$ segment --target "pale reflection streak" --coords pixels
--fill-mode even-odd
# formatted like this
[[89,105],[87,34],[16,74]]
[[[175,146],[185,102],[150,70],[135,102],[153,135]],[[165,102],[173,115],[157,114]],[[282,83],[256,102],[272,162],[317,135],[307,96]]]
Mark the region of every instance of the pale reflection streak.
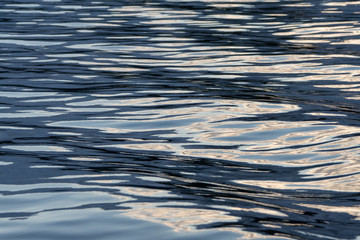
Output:
[[[334,178],[330,178],[323,180],[316,179],[313,181],[305,179],[300,182],[290,182],[270,180],[239,180],[234,182],[241,184],[256,186],[268,189],[281,190],[297,190],[298,192],[310,190],[325,190],[339,192],[347,192],[351,193],[360,189],[360,180],[356,179],[353,175],[347,176],[339,176],[335,169],[331,169],[335,172]],[[320,171],[318,172],[328,171],[329,173],[329,169],[318,168],[312,172]],[[341,168],[343,166],[336,165],[337,169]],[[359,163],[357,163],[358,166],[354,167],[358,169],[359,167]],[[352,166],[349,164],[348,168]],[[304,172],[307,174],[309,172]],[[311,174],[316,174],[315,172]]]
[[351,1],[339,2],[335,2],[331,1],[333,2],[327,2],[323,3],[323,5],[328,6],[342,6],[355,5],[359,5],[360,3],[360,1]]
[[[238,218],[230,215],[227,215],[225,211],[214,210],[198,209],[195,207],[170,207],[162,206],[156,203],[133,203],[129,205],[132,209],[129,211],[125,211],[124,214],[130,217],[144,220],[159,223],[166,225],[178,232],[196,231],[195,230],[194,226],[216,222],[226,222],[237,221]],[[169,202],[164,205],[173,205]],[[226,229],[219,229],[222,230],[233,230],[224,228]],[[127,206],[128,204],[123,204],[123,206]]]
[[56,146],[38,145],[26,145],[20,146],[22,145],[10,146],[6,146],[6,145],[1,148],[17,150],[21,151],[34,152],[71,152],[71,150],[60,146]]
[[[163,203],[153,202],[133,202],[129,201],[120,205],[124,207],[130,207],[131,209],[122,211],[122,213],[129,217],[157,223],[160,223],[170,227],[177,232],[197,232],[201,231],[203,225],[212,224],[220,222],[225,225],[215,228],[220,231],[229,231],[240,234],[242,239],[263,239],[263,236],[260,234],[243,231],[235,226],[231,227],[231,223],[235,223],[243,219],[239,216],[229,214],[229,211],[243,212],[245,214],[255,215],[260,214],[266,215],[269,217],[287,217],[287,214],[273,209],[259,207],[253,208],[243,208],[235,206],[213,205],[209,206],[205,209],[199,207],[195,204],[178,201],[175,202],[167,201]],[[163,197],[161,191],[149,189],[131,188],[121,188],[121,191],[125,193],[129,189],[128,193],[132,196],[134,194],[135,196],[140,195],[144,197]],[[274,228],[281,228],[280,226],[274,225],[267,221],[263,221],[261,224],[267,227]],[[273,239],[287,239],[289,238],[278,236]],[[272,236],[267,236],[266,239],[272,239]],[[226,222],[230,224],[230,226],[226,226]]]

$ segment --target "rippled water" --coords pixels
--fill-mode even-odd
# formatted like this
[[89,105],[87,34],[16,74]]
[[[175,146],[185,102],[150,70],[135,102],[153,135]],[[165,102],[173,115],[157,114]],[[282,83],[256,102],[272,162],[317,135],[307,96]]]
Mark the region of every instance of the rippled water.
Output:
[[0,173],[1,239],[158,239],[312,239],[360,239],[360,138],[360,23],[360,1],[238,0],[94,0],[71,1],[67,0],[3,0],[0,12],[0,114],[1,148]]

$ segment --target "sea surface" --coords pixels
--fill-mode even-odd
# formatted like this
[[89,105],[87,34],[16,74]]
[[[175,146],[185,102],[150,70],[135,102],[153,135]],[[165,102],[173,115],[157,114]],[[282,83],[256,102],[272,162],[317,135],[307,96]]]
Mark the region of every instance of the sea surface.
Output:
[[104,0],[1,0],[0,14],[0,238],[8,240],[149,240],[230,240],[235,239],[258,240],[360,240],[360,1],[339,0]]

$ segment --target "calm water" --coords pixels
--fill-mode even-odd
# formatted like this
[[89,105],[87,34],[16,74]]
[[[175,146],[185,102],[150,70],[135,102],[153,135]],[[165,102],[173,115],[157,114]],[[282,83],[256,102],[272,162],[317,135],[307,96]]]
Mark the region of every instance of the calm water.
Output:
[[340,239],[360,239],[360,17],[360,1],[292,0],[81,0],[2,0],[0,12],[0,155],[0,207],[1,239],[37,240],[78,239],[110,240],[241,239],[302,239],[317,240]]

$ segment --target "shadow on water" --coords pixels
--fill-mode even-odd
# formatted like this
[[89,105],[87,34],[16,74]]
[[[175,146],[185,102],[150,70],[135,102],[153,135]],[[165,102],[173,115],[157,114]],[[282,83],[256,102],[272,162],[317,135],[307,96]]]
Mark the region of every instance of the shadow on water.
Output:
[[[291,239],[355,239],[360,236],[359,221],[359,189],[334,191],[307,188],[307,181],[339,180],[343,177],[359,176],[357,171],[336,175],[313,177],[303,174],[312,169],[340,165],[340,161],[315,162],[302,166],[253,163],[216,158],[185,156],[158,150],[154,151],[111,146],[130,142],[140,145],[145,141],[153,143],[164,142],[170,145],[183,145],[188,149],[216,149],[215,145],[197,144],[194,139],[175,133],[175,129],[161,130],[153,128],[111,133],[100,128],[77,125],[66,127],[63,123],[94,118],[115,119],[120,116],[126,116],[128,120],[151,118],[151,114],[135,116],[140,111],[187,109],[194,106],[206,108],[206,104],[190,102],[157,106],[164,97],[168,101],[217,99],[288,104],[299,106],[295,110],[225,118],[219,122],[318,122],[318,126],[329,124],[356,127],[360,126],[358,118],[359,50],[355,43],[358,38],[351,30],[358,28],[357,9],[346,1],[334,3],[322,1],[257,1],[245,3],[241,1],[140,1],[101,1],[95,10],[82,7],[85,3],[60,2],[57,9],[48,2],[39,2],[34,11],[12,10],[13,1],[7,3],[0,25],[4,27],[0,41],[3,59],[9,58],[1,66],[1,107],[12,112],[5,112],[0,121],[2,127],[1,172],[2,195],[9,198],[24,195],[95,192],[118,196],[121,201],[93,202],[46,207],[33,211],[5,210],[0,217],[6,219],[26,219],[45,212],[95,208],[126,212],[133,217],[165,224],[174,220],[160,211],[172,211],[176,217],[184,222],[170,225],[184,231],[183,225],[201,229],[221,229],[287,237]],[[108,100],[155,99],[150,105],[111,105],[97,102],[103,95]],[[40,43],[38,35],[45,32],[59,37],[59,40],[50,38]],[[285,182],[289,185],[257,186],[259,181]],[[79,22],[79,15],[99,24],[105,19],[108,25],[86,25],[86,20]],[[326,141],[359,136],[357,131],[348,134],[338,135]],[[240,145],[216,146],[219,150],[237,149]],[[183,217],[190,213],[201,216],[195,222]],[[58,146],[54,149],[30,149],[37,144],[44,146]],[[15,45],[2,37],[6,33],[18,41]],[[48,24],[30,22],[43,16]],[[76,98],[84,102],[96,101],[91,105],[78,105]],[[20,90],[30,95],[24,99],[16,95]],[[25,14],[26,24],[20,24],[20,13]],[[278,150],[273,148],[265,150],[243,150],[257,152]],[[358,149],[356,145],[337,150]],[[70,99],[65,101],[53,101],[57,97]],[[24,40],[15,34],[29,36]],[[166,91],[185,91],[180,93],[166,93]],[[29,30],[28,24],[38,26]]]

